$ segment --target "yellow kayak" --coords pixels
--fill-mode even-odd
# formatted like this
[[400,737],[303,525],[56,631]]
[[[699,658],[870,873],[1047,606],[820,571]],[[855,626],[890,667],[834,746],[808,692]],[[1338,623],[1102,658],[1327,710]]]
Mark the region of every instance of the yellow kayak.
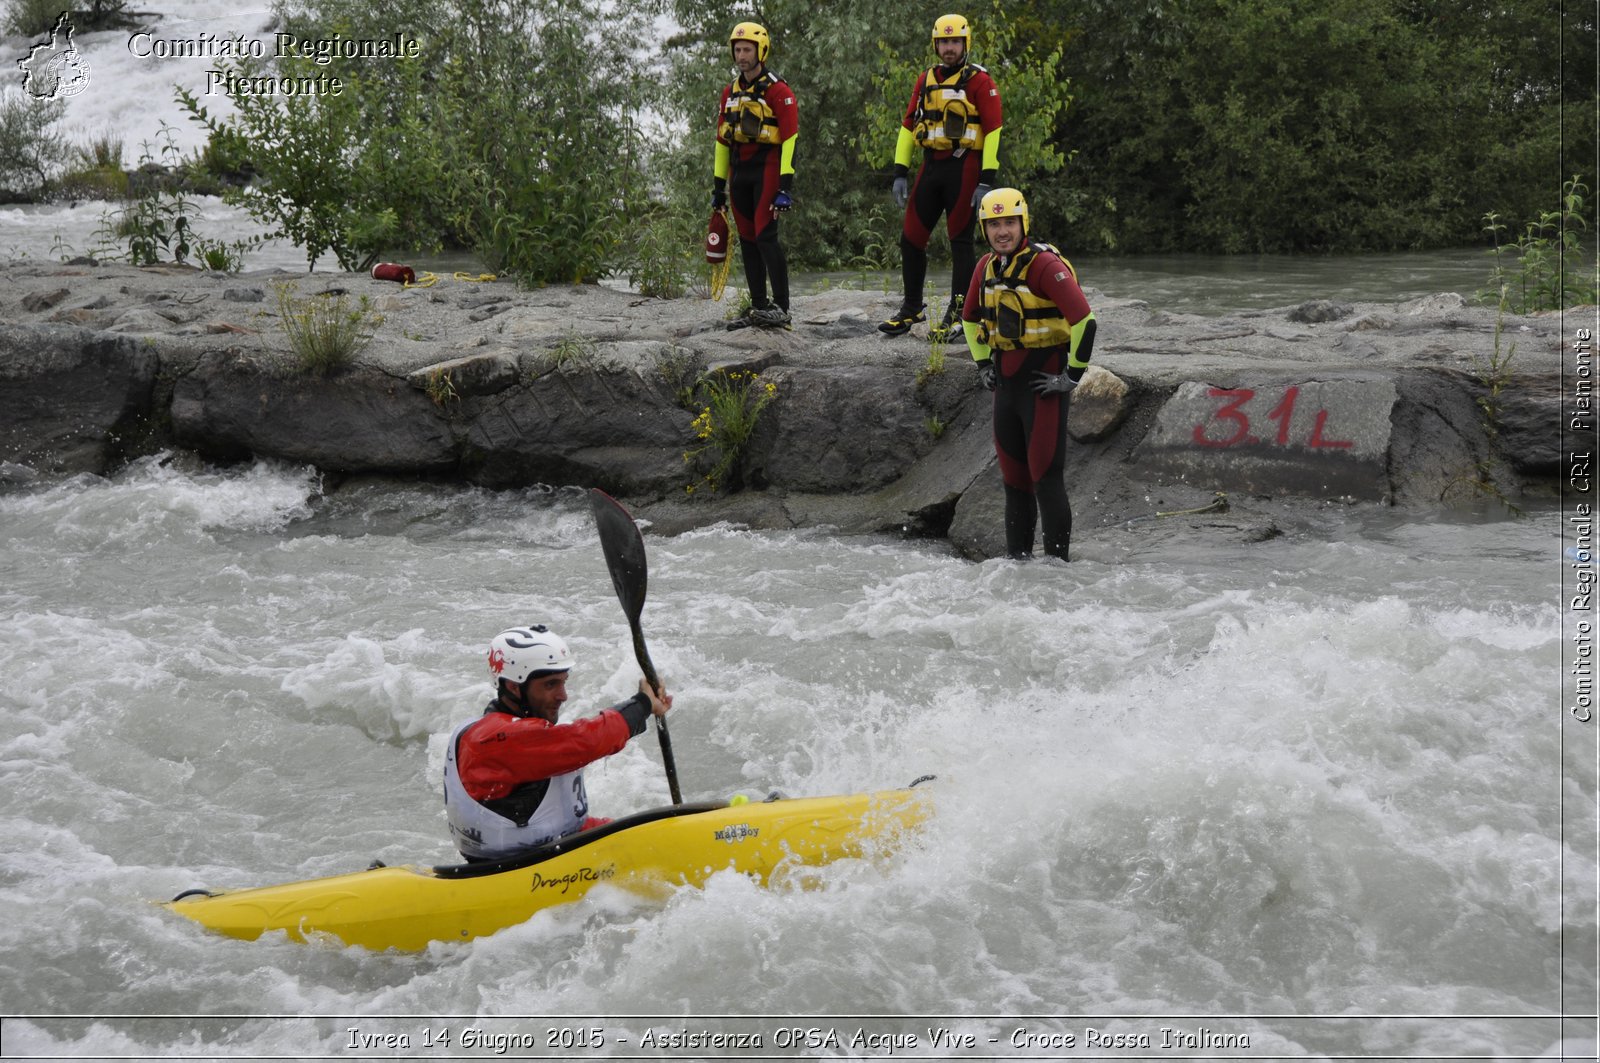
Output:
[[420,950],[433,941],[464,941],[521,923],[543,909],[578,901],[596,884],[607,883],[647,894],[680,885],[703,885],[712,874],[725,868],[751,875],[765,884],[775,871],[873,855],[893,846],[901,835],[921,823],[932,810],[926,790],[901,789],[863,794],[734,804],[685,804],[645,811],[569,837],[513,859],[479,864],[377,867],[354,873],[265,887],[218,891],[190,890],[162,906],[222,934],[248,940],[279,929],[296,941],[325,937],[373,949]]

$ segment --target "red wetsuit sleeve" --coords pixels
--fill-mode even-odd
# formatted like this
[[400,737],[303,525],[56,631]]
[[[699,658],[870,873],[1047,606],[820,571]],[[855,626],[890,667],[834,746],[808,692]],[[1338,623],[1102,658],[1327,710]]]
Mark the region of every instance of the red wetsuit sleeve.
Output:
[[631,736],[629,726],[620,712],[610,708],[594,716],[553,725],[540,718],[519,718],[503,713],[488,713],[462,735],[457,746],[457,770],[468,794],[480,802],[508,796],[517,786],[577,770],[594,761],[622,750]]
[[716,117],[716,142],[726,145],[731,145],[731,142],[724,133],[723,117],[725,113],[726,105],[732,85],[724,85],[719,100]]
[[1042,253],[1035,257],[1028,270],[1027,285],[1034,294],[1045,297],[1055,304],[1069,323],[1075,325],[1091,314],[1091,309],[1072,272],[1060,258],[1052,254]]
[[778,124],[780,143],[796,135],[798,131],[798,116],[795,96],[791,88],[783,81],[774,81],[769,87],[765,95],[766,102],[773,112]]
[[927,73],[925,69],[915,82],[905,113],[902,119],[902,127],[908,130],[914,130]]
[[985,255],[976,263],[963,304],[962,313],[962,320],[975,322],[980,321],[982,284],[988,262],[994,256],[990,253]]
[[1001,100],[996,84],[987,72],[978,72],[969,80],[967,90],[969,99],[977,108],[981,127],[985,132],[1001,128],[1003,124],[1003,114]]

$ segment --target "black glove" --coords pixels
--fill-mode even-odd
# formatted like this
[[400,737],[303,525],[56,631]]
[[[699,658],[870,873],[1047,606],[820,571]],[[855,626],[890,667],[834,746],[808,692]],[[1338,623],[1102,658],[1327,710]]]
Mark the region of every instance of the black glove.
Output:
[[1038,395],[1045,396],[1059,394],[1069,394],[1077,385],[1077,381],[1070,378],[1066,372],[1055,374],[1039,371],[1034,374],[1035,379],[1031,387]]
[[773,211],[779,213],[787,212],[792,208],[793,204],[792,198],[788,192],[780,191],[775,195],[772,206]]
[[713,210],[721,210],[725,208],[727,203],[726,178],[714,178],[714,186],[711,198],[711,203]]
[[630,738],[644,734],[652,714],[651,704],[647,696],[641,692],[614,707],[622,716],[629,728]]
[[976,187],[971,202],[972,209],[976,210],[980,207],[982,200],[991,190],[991,185],[979,183]]
[[986,390],[995,392],[997,385],[997,372],[992,359],[978,362],[977,372],[979,384]]

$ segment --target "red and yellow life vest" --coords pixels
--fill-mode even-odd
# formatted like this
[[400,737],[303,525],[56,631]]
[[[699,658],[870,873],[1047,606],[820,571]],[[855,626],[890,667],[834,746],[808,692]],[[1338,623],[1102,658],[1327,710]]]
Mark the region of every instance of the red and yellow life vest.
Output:
[[925,149],[941,151],[982,148],[985,135],[975,102],[968,98],[966,87],[971,78],[984,69],[974,64],[967,64],[947,79],[940,79],[940,67],[930,68],[924,76],[917,123],[913,129],[913,135],[917,143]]
[[1029,268],[1039,253],[1049,253],[1061,260],[1076,282],[1077,274],[1070,262],[1049,244],[1030,242],[999,269],[999,255],[990,255],[984,270],[981,289],[982,303],[979,314],[979,341],[999,350],[1009,350],[1021,348],[1070,347],[1072,340],[1072,326],[1055,303],[1033,292],[1026,283]]
[[731,86],[719,119],[719,137],[730,143],[776,145],[781,142],[778,119],[764,97],[767,91],[777,79],[770,71],[765,71],[748,87],[737,79]]

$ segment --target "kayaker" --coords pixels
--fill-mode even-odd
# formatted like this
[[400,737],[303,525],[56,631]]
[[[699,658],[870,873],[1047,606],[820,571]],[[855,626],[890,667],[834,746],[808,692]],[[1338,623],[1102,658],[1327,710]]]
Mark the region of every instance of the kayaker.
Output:
[[[918,76],[903,117],[894,154],[893,197],[904,213],[901,239],[903,295],[901,308],[878,328],[889,336],[903,335],[926,317],[923,297],[929,240],[940,215],[944,214],[952,255],[952,276],[949,300],[943,318],[929,330],[944,337],[953,334],[974,267],[975,253],[973,235],[975,212],[983,196],[997,183],[999,135],[1003,119],[1000,93],[986,69],[969,61],[971,26],[964,16],[951,14],[940,17],[932,29],[932,46],[939,62]],[[922,161],[914,182],[908,181],[914,145],[922,148]]]
[[622,750],[630,738],[643,733],[652,715],[666,715],[673,698],[664,691],[658,696],[642,678],[637,695],[596,715],[564,723],[556,723],[567,697],[567,679],[574,660],[566,642],[543,625],[535,625],[501,631],[488,648],[488,668],[497,692],[481,716],[456,728],[447,746],[444,779],[446,811],[453,842],[468,861],[500,860],[610,820],[590,818],[582,774],[585,765]]
[[963,329],[983,387],[995,393],[993,408],[994,441],[1004,487],[1006,552],[1011,558],[1031,558],[1036,525],[1042,517],[1044,553],[1067,561],[1073,519],[1064,479],[1069,397],[1089,365],[1097,324],[1071,264],[1051,245],[1032,239],[1027,203],[1018,189],[1000,188],[985,194],[979,206],[985,238],[992,249],[974,269],[963,309]]
[[752,308],[726,326],[729,330],[754,327],[791,328],[789,283],[785,252],[778,238],[778,216],[792,209],[793,158],[798,128],[797,107],[793,90],[765,65],[770,51],[770,37],[763,25],[744,21],[735,26],[729,37],[732,59],[739,73],[736,80],[722,89],[714,152],[712,206],[715,211],[732,206]]

